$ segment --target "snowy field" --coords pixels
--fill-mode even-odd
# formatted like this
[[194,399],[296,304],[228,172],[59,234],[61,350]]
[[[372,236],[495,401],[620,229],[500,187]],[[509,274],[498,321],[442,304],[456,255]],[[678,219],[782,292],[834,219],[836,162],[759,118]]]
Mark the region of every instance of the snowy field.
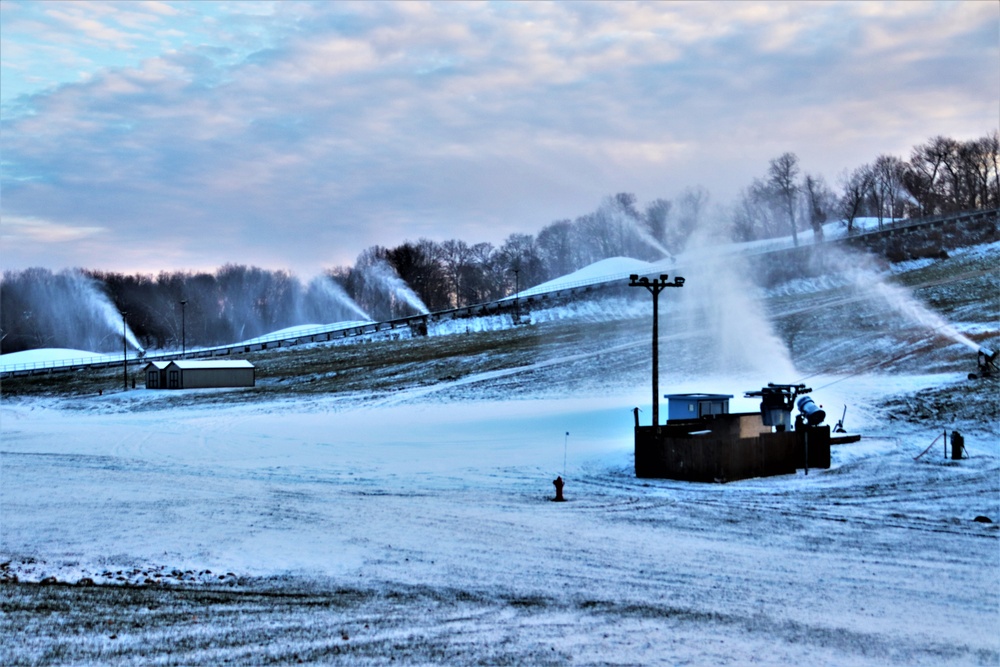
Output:
[[[1000,657],[1000,554],[997,525],[972,521],[977,516],[1000,517],[998,444],[986,434],[969,438],[970,459],[946,462],[938,448],[914,461],[933,437],[929,432],[880,433],[877,423],[855,424],[871,437],[835,449],[832,469],[718,486],[634,479],[629,407],[642,401],[639,395],[527,401],[410,402],[400,395],[382,404],[360,406],[347,401],[251,404],[227,408],[129,411],[121,395],[83,412],[40,401],[11,401],[3,406],[3,557],[20,581],[126,583],[158,590],[221,590],[218,605],[204,604],[160,620],[141,603],[135,612],[112,604],[98,624],[68,633],[33,614],[22,628],[18,609],[58,588],[2,587],[12,633],[3,640],[4,665],[54,661],[208,664],[251,662],[268,653],[278,661],[379,661],[596,664],[995,664]],[[311,603],[272,610],[258,595],[271,590],[306,591]],[[552,479],[565,470],[567,503],[552,503]],[[893,389],[961,380],[925,377],[900,379]],[[153,608],[191,604],[184,595],[162,593]],[[876,378],[857,386],[886,386]]]
[[[856,358],[876,359],[892,336],[862,341],[852,326],[839,330],[806,306],[839,296],[843,281],[813,282],[770,296],[773,311],[794,299],[776,330],[795,333],[799,363],[833,423],[848,404],[847,426],[865,439],[834,448],[832,468],[716,486],[634,478],[631,407],[650,413],[646,344],[628,347],[629,331],[558,353],[555,342],[518,367],[481,365],[462,377],[414,380],[374,394],[317,392],[305,397],[276,393],[266,376],[255,390],[14,395],[0,404],[0,590],[4,628],[0,636],[0,664],[318,664],[787,665],[1000,665],[1000,429],[996,422],[997,382],[966,380],[965,363],[975,359],[961,344],[929,374],[874,363],[864,372],[832,374],[815,371],[843,359],[840,345],[850,343]],[[789,378],[753,368],[707,373],[690,356],[687,366],[666,356],[661,390],[731,392],[734,412],[757,408],[742,392]],[[969,458],[951,462],[939,441],[918,459],[943,429],[965,433]],[[542,337],[581,327],[566,308],[560,316],[536,312]],[[993,301],[978,321],[959,303],[963,332],[996,331]],[[634,355],[612,369],[599,350],[615,346]],[[551,502],[556,475],[566,478],[566,503]],[[821,329],[822,345],[808,336],[809,327]],[[741,312],[744,338],[754,330]]]

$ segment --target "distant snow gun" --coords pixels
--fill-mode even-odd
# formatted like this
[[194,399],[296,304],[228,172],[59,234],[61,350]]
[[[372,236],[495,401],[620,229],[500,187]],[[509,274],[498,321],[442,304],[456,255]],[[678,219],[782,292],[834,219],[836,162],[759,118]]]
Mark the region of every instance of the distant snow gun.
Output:
[[986,347],[980,347],[977,352],[977,361],[978,373],[980,377],[987,378],[997,373],[997,362],[998,352],[992,350]]
[[846,433],[844,426],[844,421],[846,417],[847,406],[845,404],[842,415],[834,427],[833,430],[834,433]]

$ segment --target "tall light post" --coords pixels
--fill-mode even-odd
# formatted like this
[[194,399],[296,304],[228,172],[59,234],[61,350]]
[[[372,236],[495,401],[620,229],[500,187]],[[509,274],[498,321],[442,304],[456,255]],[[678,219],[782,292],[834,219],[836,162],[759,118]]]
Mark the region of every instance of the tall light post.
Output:
[[520,325],[519,295],[519,268],[514,268],[513,271],[515,274],[515,325]]
[[182,359],[186,356],[186,306],[187,301],[186,299],[179,302],[182,307]]
[[127,357],[127,335],[126,312],[122,312],[123,324],[123,384],[124,390],[128,391]]
[[652,414],[653,426],[659,426],[658,351],[658,300],[659,294],[665,287],[682,287],[685,281],[683,277],[675,277],[674,282],[667,282],[668,276],[664,274],[652,280],[646,277],[640,277],[636,274],[631,274],[629,286],[636,287],[645,287],[653,296],[652,359]]

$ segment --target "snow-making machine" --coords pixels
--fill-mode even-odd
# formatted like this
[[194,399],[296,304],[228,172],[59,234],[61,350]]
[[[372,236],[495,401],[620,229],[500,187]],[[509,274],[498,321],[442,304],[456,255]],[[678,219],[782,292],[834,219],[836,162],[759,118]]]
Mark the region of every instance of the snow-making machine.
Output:
[[977,373],[969,373],[969,379],[985,378],[989,378],[998,372],[997,366],[998,356],[1000,352],[994,351],[989,348],[983,346],[978,349],[977,354]]

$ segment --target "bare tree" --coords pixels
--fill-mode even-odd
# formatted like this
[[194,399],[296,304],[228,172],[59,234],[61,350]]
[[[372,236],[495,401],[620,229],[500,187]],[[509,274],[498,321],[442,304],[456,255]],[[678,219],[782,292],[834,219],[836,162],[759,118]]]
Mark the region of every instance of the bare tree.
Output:
[[573,235],[572,222],[568,220],[559,220],[551,223],[542,229],[537,236],[536,242],[541,260],[544,268],[544,279],[549,279],[565,275],[578,268],[573,262]]
[[796,215],[795,217],[796,205],[799,188],[796,181],[799,173],[798,158],[794,153],[787,152],[769,162],[769,183],[782,203],[787,217],[787,222],[791,230],[794,245],[798,246]]
[[917,202],[920,215],[928,216],[943,212],[945,205],[945,187],[943,183],[945,176],[945,165],[952,159],[956,152],[954,141],[938,135],[926,143],[913,148],[907,168],[903,175],[903,183],[909,193]]
[[770,238],[783,234],[785,228],[786,210],[780,197],[770,182],[755,178],[749,186],[743,190],[733,213],[732,234],[735,239],[745,241],[763,238]]
[[990,196],[987,202],[987,207],[1000,207],[1000,131],[994,130],[993,132],[982,139],[985,148],[992,175],[992,184],[990,188]]
[[964,175],[965,209],[983,209],[996,205],[997,199],[994,185],[998,177],[996,171],[998,159],[996,154],[1000,148],[1000,137],[996,133],[962,143],[959,151],[959,157],[962,171]]
[[855,219],[863,213],[870,196],[873,180],[873,173],[870,165],[865,164],[857,168],[848,175],[842,177],[843,194],[840,199],[838,206],[838,212],[847,225],[848,234],[852,233]]
[[470,248],[470,262],[464,282],[468,301],[472,303],[480,303],[492,301],[506,295],[504,287],[503,270],[498,259],[498,254],[493,245],[487,242],[474,243]]
[[[514,233],[508,236],[498,252],[499,265],[508,283],[507,293],[513,293],[516,282],[521,289],[539,284],[545,280],[545,270],[538,247],[533,236],[529,234]],[[514,274],[517,270],[516,280]]]
[[731,219],[731,227],[730,231],[733,241],[744,242],[755,240],[757,236],[758,217],[753,203],[746,188],[741,194],[733,208]]
[[906,165],[899,157],[888,155],[879,155],[872,165],[872,171],[873,179],[871,193],[875,210],[878,220],[879,229],[882,229],[884,217],[888,217],[893,221],[902,216],[905,190],[903,186],[904,174],[906,170]]
[[464,280],[467,274],[467,270],[472,258],[471,250],[465,242],[460,240],[451,239],[444,241],[441,245],[441,255],[442,267],[450,288],[451,302],[454,307],[460,307],[467,304],[465,298]]
[[806,174],[803,181],[803,191],[805,198],[806,215],[814,234],[814,241],[818,243],[823,240],[823,224],[828,220],[828,213],[832,210],[835,197],[822,176]]

